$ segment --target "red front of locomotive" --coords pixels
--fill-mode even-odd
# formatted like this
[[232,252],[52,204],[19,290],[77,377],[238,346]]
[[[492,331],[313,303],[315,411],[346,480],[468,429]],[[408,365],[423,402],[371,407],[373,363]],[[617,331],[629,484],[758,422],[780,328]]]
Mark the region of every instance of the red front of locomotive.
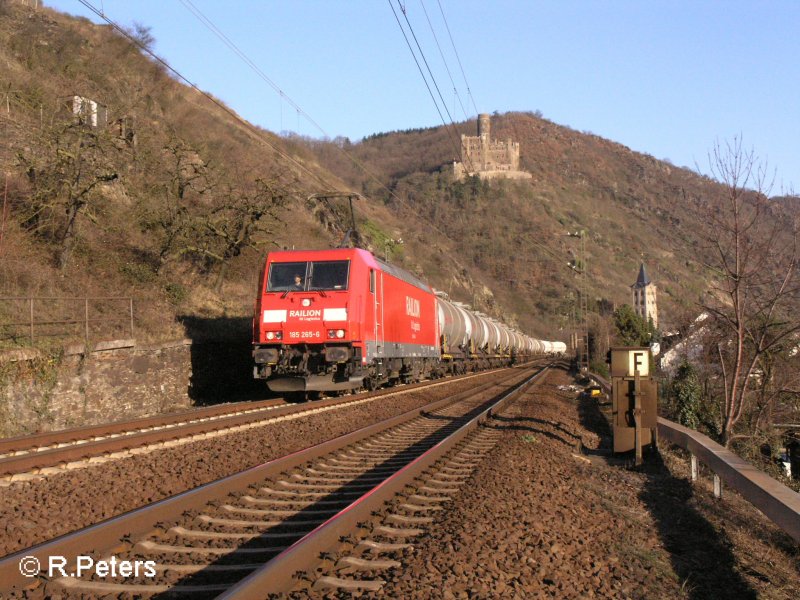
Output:
[[260,283],[254,318],[254,342],[255,377],[267,379],[270,390],[281,392],[299,392],[321,390],[348,389],[360,386],[359,374],[364,345],[358,342],[363,337],[364,321],[364,296],[367,292],[368,274],[360,249],[336,249],[321,251],[293,251],[275,252],[268,255]]
[[376,386],[392,378],[407,378],[420,372],[419,364],[438,359],[438,337],[435,298],[429,288],[404,271],[377,260],[371,253],[358,249],[335,249],[318,251],[288,251],[271,253],[267,258],[259,286],[254,319],[254,377],[266,379],[271,390],[279,392],[334,391]]

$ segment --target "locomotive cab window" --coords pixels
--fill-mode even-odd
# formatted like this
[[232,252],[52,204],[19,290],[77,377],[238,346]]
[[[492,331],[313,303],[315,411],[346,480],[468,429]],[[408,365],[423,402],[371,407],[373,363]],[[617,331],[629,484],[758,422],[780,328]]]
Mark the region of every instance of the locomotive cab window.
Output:
[[302,291],[330,291],[347,290],[348,284],[350,260],[338,261],[290,262],[282,263],[271,263],[269,274],[267,292]]
[[311,272],[308,289],[316,291],[321,290],[329,291],[346,290],[348,286],[349,267],[350,261],[345,260],[343,261],[316,261],[311,263]]
[[273,292],[291,291],[296,290],[300,291],[306,288],[308,262],[287,262],[285,263],[272,263],[270,267],[269,274],[267,292]]

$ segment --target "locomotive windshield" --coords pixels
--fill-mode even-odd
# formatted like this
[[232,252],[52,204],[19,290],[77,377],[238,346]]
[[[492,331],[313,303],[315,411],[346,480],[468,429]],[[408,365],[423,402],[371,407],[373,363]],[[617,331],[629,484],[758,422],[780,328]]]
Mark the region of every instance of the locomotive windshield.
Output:
[[311,269],[311,274],[308,286],[309,290],[347,290],[349,267],[349,261],[334,261],[314,262],[310,263]]
[[349,261],[323,261],[301,262],[272,263],[270,267],[267,289],[268,292],[301,291],[325,291],[346,290],[348,285]]

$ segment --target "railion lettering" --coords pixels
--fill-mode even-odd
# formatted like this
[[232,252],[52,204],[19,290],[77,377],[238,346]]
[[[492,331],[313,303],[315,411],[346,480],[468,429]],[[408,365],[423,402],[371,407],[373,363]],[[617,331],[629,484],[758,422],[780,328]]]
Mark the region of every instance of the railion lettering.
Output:
[[300,318],[321,318],[323,312],[319,309],[310,309],[306,310],[289,310],[289,317]]
[[411,297],[406,296],[406,314],[409,316],[419,318],[421,313],[420,302],[419,300]]

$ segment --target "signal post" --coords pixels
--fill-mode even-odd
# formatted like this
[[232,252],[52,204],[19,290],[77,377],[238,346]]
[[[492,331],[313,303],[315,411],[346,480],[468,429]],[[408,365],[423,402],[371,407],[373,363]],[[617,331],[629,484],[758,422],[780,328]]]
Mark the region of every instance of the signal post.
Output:
[[610,349],[611,363],[613,444],[614,454],[635,450],[635,462],[637,466],[642,464],[642,446],[655,444],[657,425],[658,387],[655,379],[650,372],[651,353],[649,347],[618,347]]

